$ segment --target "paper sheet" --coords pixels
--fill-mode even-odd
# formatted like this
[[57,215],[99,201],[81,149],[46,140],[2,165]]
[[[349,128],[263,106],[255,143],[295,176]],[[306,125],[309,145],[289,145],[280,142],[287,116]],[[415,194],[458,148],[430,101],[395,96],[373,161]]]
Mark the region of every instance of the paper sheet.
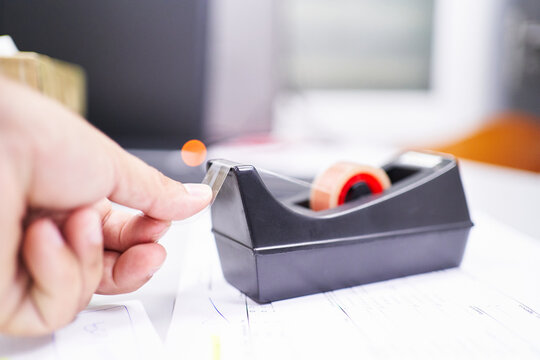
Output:
[[18,360],[27,359],[60,359],[86,359],[90,360],[103,359],[162,359],[164,354],[163,346],[152,326],[140,301],[130,301],[124,303],[112,304],[89,308],[81,312],[71,324],[57,331],[53,335],[37,338],[20,338],[0,337],[0,359]]
[[[256,304],[225,282],[221,274],[213,241],[209,233],[200,232],[196,251],[191,250],[193,262],[189,272],[183,275],[166,344],[169,351],[179,358],[196,359],[323,359],[333,358],[384,359],[392,358],[439,359],[443,358],[540,359],[540,314],[538,310],[506,294],[487,280],[464,267],[403,278],[262,305]],[[474,248],[477,242],[482,244],[483,228],[492,226],[484,220],[470,240]],[[536,258],[540,259],[540,244],[535,245]],[[520,246],[520,238],[513,238],[511,244]],[[472,253],[467,262],[477,265]]]

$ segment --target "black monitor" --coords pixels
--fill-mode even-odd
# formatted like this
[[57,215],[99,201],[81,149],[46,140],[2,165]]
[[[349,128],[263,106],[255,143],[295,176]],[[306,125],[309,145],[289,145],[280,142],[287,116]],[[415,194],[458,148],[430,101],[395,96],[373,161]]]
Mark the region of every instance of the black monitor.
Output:
[[187,139],[203,137],[203,118],[207,4],[205,0],[0,0],[0,34],[10,34],[20,50],[37,52],[81,65],[86,70],[88,83],[88,120],[126,148],[179,149]]

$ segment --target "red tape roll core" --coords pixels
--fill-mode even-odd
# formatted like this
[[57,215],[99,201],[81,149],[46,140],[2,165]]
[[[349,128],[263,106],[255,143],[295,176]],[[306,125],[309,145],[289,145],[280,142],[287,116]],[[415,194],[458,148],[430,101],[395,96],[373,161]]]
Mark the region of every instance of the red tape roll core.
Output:
[[369,188],[372,193],[375,194],[381,193],[384,190],[382,185],[374,176],[370,174],[362,173],[363,174],[358,174],[349,179],[345,184],[342,189],[339,196],[338,201],[338,205],[344,204],[346,197],[352,186],[360,182],[364,182]]

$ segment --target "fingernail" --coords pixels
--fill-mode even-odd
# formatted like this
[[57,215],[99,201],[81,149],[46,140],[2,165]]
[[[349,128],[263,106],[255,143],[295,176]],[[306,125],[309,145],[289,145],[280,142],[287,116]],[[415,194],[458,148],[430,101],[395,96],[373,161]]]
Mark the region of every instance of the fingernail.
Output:
[[53,244],[57,246],[65,246],[65,242],[60,231],[54,223],[48,218],[37,220],[43,222],[42,226],[44,227],[44,231],[48,240]]
[[98,228],[91,232],[91,233],[89,236],[89,242],[90,242],[96,245],[101,245],[103,242],[103,235],[101,229],[102,228]]
[[148,276],[148,277],[152,277],[161,267],[161,265],[159,266],[154,268],[149,271]]
[[163,237],[168,231],[170,228],[170,223],[169,221],[168,225],[153,236],[151,237],[157,241]]
[[202,198],[211,198],[212,196],[212,191],[210,187],[208,185],[204,184],[193,183],[184,184],[184,185],[187,191],[190,195]]
[[99,215],[96,211],[93,211],[93,215],[94,219],[92,219],[93,223],[94,223],[88,237],[89,242],[94,244],[97,245],[101,245],[103,242],[103,235],[101,223],[101,219]]

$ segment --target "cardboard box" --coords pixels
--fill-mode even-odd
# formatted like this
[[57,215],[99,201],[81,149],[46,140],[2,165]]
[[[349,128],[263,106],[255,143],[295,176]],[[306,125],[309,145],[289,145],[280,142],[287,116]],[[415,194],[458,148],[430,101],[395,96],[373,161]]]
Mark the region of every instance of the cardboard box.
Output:
[[0,74],[14,80],[22,82],[42,93],[45,95],[57,100],[71,110],[83,116],[86,116],[86,83],[84,71],[81,67],[76,65],[50,58],[50,57],[32,52],[19,52],[12,56],[0,56]]

